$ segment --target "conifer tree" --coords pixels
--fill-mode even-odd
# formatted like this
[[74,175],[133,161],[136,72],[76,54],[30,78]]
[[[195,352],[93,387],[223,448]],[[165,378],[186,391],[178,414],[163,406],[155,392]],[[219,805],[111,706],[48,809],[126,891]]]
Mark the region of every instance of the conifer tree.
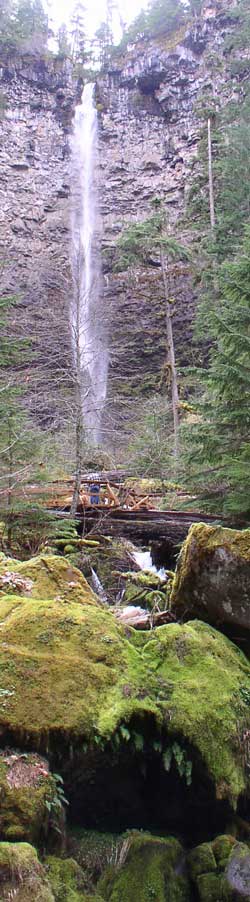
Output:
[[250,514],[250,497],[249,476],[250,454],[250,366],[249,362],[250,340],[250,226],[247,226],[244,241],[240,251],[233,262],[223,264],[220,271],[220,302],[212,314],[213,332],[216,337],[211,353],[211,358],[208,373],[203,373],[204,394],[196,406],[197,420],[192,427],[187,427],[184,431],[190,447],[189,464],[193,471],[193,483],[198,491],[202,494],[208,507],[236,514]]

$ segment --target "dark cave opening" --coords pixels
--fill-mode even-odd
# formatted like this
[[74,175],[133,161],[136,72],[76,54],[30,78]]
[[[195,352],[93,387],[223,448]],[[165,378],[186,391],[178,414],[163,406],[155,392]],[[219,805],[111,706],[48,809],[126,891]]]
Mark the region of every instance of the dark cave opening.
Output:
[[[64,767],[64,778],[65,794],[70,803],[69,820],[72,825],[92,830],[119,833],[129,829],[142,829],[156,834],[177,835],[186,846],[204,841],[225,830],[232,817],[229,803],[224,800],[217,801],[214,788],[200,757],[194,749],[185,745],[180,737],[171,738],[159,730],[153,719],[145,718],[141,722],[135,720],[125,727],[130,738],[116,743],[118,733],[103,747],[91,747],[83,754],[80,748],[75,752],[73,760]],[[178,751],[179,767],[173,754],[168,771],[164,759],[166,750],[173,749],[174,744]],[[180,766],[192,760],[192,779],[189,786]]]

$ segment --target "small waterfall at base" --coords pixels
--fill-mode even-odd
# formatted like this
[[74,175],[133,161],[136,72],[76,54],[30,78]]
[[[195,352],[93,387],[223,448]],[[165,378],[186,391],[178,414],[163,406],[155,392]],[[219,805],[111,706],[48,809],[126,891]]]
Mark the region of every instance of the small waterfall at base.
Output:
[[72,266],[74,289],[71,305],[71,322],[72,338],[75,361],[80,369],[81,393],[84,431],[89,444],[96,445],[100,442],[102,415],[106,397],[108,358],[105,312],[101,310],[102,288],[100,257],[101,226],[98,205],[97,174],[98,150],[98,128],[97,113],[94,102],[94,83],[89,83],[84,86],[81,103],[76,107],[72,140],[71,144],[72,162]]

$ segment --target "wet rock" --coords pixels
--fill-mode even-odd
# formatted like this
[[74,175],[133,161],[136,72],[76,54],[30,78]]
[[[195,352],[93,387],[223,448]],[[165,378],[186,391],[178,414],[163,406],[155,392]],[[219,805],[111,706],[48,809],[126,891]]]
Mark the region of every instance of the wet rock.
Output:
[[236,900],[241,899],[250,900],[250,851],[248,847],[241,843],[237,843],[234,847],[229,858],[225,873],[226,880],[230,889],[233,890]]
[[192,526],[184,543],[179,557],[171,597],[171,604],[177,616],[182,616],[186,619],[199,617],[208,622],[219,626],[228,625],[235,628],[237,636],[237,630],[250,631],[250,530],[239,531],[209,526],[201,523]]

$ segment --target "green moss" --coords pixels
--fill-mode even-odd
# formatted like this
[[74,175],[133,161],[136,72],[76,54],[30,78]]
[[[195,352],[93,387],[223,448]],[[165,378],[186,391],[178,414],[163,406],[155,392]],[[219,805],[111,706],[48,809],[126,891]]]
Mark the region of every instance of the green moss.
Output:
[[1,902],[13,899],[18,902],[55,902],[54,897],[45,872],[38,860],[36,851],[31,845],[24,843],[12,843],[2,842],[0,845],[0,872]]
[[46,869],[56,902],[83,902],[86,898],[85,892],[86,884],[83,872],[80,866],[72,858],[62,859],[51,856],[46,859]]
[[197,878],[197,885],[199,902],[233,902],[233,896],[232,892],[228,886],[224,877],[209,873],[211,874],[203,874]]
[[223,549],[223,553],[224,561],[227,553],[244,563],[250,562],[250,529],[240,531],[224,528],[220,526],[209,526],[202,523],[198,523],[193,525],[190,529],[187,537],[183,545],[178,559],[176,572],[173,584],[171,600],[173,605],[181,606],[185,605],[189,590],[192,599],[192,590],[199,569],[200,563],[205,556],[208,561],[212,558],[217,549]]
[[[65,559],[56,555],[48,555],[42,554],[30,560],[22,562],[10,559],[0,562],[0,594],[17,592],[21,595],[27,595],[31,598],[48,599],[61,598],[62,600],[66,598],[70,601],[81,602],[92,604],[96,604],[96,598],[82,574]],[[5,578],[1,584],[1,576]],[[26,587],[25,580],[29,581]],[[8,582],[8,573],[10,577]]]
[[42,840],[44,842],[49,830],[49,822],[47,804],[54,798],[56,791],[56,785],[53,778],[49,773],[46,762],[37,755],[28,754],[24,755],[6,752],[0,754],[0,835],[3,839],[18,841],[23,840],[36,844]]
[[229,856],[237,840],[233,836],[227,835],[223,835],[216,838],[212,844],[213,853],[217,864],[217,868],[224,869],[226,865]]
[[[171,624],[146,633],[125,629],[116,622],[111,610],[99,605],[91,591],[78,603],[72,597],[67,563],[58,557],[59,565],[64,564],[63,571],[59,570],[61,581],[66,571],[65,592],[51,600],[9,595],[1,597],[0,694],[0,728],[3,736],[11,731],[17,742],[24,742],[28,735],[37,748],[46,747],[51,733],[72,743],[82,740],[93,746],[99,739],[109,740],[122,724],[128,723],[134,715],[141,719],[143,732],[143,717],[150,715],[154,717],[158,730],[163,732],[165,745],[177,738],[199,752],[209,775],[216,786],[218,798],[229,797],[233,803],[248,784],[244,764],[245,752],[243,735],[250,721],[250,711],[247,702],[250,690],[250,667],[244,655],[227,639],[214,629],[197,621],[185,625]],[[51,575],[54,581],[54,558]],[[246,691],[243,697],[242,685]]]
[[176,839],[165,839],[148,835],[134,834],[128,835],[127,844],[124,839],[124,848],[118,866],[109,869],[101,880],[99,886],[100,891],[107,902],[150,902],[188,902],[189,898],[188,881],[177,872],[181,865],[182,853],[182,847]]
[[224,835],[217,837],[212,843],[204,843],[191,851],[188,857],[188,868],[191,880],[196,889],[198,902],[229,902],[243,895],[246,900],[250,897],[242,890],[248,889],[249,881],[249,849],[246,845],[238,843],[231,835]]
[[145,573],[141,574],[135,574],[131,574],[131,578],[126,580],[125,592],[123,596],[122,603],[124,606],[132,604],[133,605],[138,605],[151,611],[156,605],[159,610],[164,610],[167,606],[167,594],[159,588],[151,588],[154,586],[158,587],[163,585],[157,577],[154,580],[154,574],[152,574],[153,578],[151,581],[150,575]]
[[192,850],[188,857],[188,861],[190,874],[193,880],[194,880],[200,875],[205,873],[216,872],[216,862],[213,850],[210,843],[204,843]]

